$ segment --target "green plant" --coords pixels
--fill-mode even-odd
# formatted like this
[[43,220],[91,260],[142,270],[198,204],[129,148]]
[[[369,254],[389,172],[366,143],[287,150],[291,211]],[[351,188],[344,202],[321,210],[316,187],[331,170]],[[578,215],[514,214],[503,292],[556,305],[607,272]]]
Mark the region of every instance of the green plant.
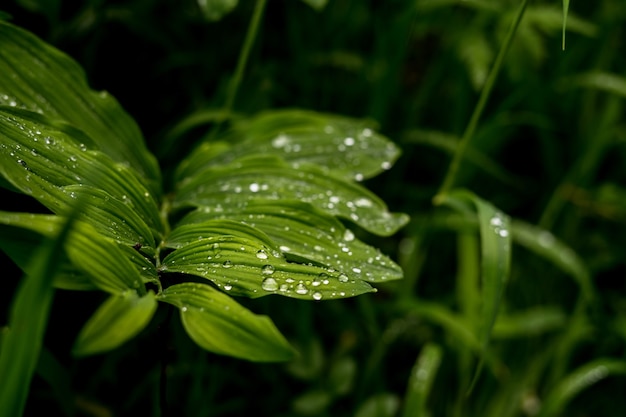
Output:
[[[0,152],[3,186],[34,198],[53,214],[1,212],[2,248],[26,273],[28,283],[42,275],[35,253],[42,239],[54,239],[62,230],[72,206],[81,208],[69,217],[75,222],[72,232],[57,239],[66,251],[55,257],[55,268],[46,275],[58,289],[106,291],[109,296],[82,328],[73,350],[79,356],[103,352],[120,346],[147,326],[161,302],[178,308],[185,330],[196,343],[209,351],[255,361],[282,361],[292,357],[293,349],[266,316],[256,315],[237,303],[230,295],[255,298],[273,294],[313,301],[347,298],[375,290],[368,284],[401,278],[402,272],[394,262],[360,240],[335,217],[343,218],[377,235],[391,235],[407,222],[407,216],[389,213],[383,202],[357,182],[388,169],[399,154],[397,147],[373,130],[370,124],[352,119],[307,111],[289,110],[267,112],[254,117],[233,119],[231,129],[197,147],[179,166],[173,175],[174,188],[163,194],[161,175],[155,158],[147,151],[138,127],[109,94],[91,92],[77,63],[27,32],[0,21],[0,105]],[[28,342],[20,338],[16,322],[10,322],[3,358],[8,365],[12,352]],[[23,375],[11,377],[6,383],[25,393]],[[3,408],[5,415],[19,415],[22,405],[19,400]],[[26,308],[19,298],[16,308]],[[32,351],[31,362],[39,353]],[[23,371],[33,372],[32,364]]]

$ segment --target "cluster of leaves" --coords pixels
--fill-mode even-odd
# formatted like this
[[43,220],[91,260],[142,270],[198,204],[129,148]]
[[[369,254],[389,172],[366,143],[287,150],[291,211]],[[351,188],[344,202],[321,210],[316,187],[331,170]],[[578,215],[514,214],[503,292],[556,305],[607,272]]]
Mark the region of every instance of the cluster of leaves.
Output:
[[[177,355],[167,361],[168,395],[177,415],[402,416],[419,415],[492,416],[622,415],[626,345],[623,268],[625,197],[623,100],[626,95],[622,46],[626,16],[620,0],[570,5],[568,1],[438,0],[379,2],[306,2],[320,10],[315,12],[302,2],[267,2],[267,9],[235,109],[245,113],[292,105],[327,112],[271,111],[249,118],[223,111],[238,73],[229,77],[253,5],[234,1],[191,1],[175,8],[157,0],[118,3],[93,0],[74,11],[65,6],[28,27],[79,59],[94,83],[114,92],[147,131],[148,144],[159,157],[171,194],[153,193],[160,215],[156,229],[149,224],[120,246],[133,261],[151,258],[150,265],[135,264],[147,293],[134,299],[167,301],[170,289],[193,276],[194,286],[212,277],[223,293],[248,295],[240,303],[270,315],[301,354],[284,367],[267,367],[215,358],[189,343],[185,329],[176,327],[159,343],[176,347]],[[109,407],[122,414],[144,414],[163,397],[154,390],[161,373],[149,323],[148,332],[94,364],[95,372],[59,371],[44,354],[36,371],[55,388],[70,374],[75,386],[55,396]],[[375,245],[396,256],[406,279],[395,264],[357,239],[369,239],[362,229],[386,236],[402,222],[357,183],[387,169],[397,156],[396,147],[377,140],[372,125],[325,114],[338,113],[377,120],[382,131],[397,141],[404,151],[393,169],[367,181],[392,206],[412,214],[400,237],[379,238]],[[302,278],[307,294],[272,262],[289,266],[288,274],[331,268],[340,283],[340,271],[356,281],[349,290],[370,291],[367,282],[374,282],[380,294],[334,303],[300,303],[290,298],[325,299],[341,296],[342,288],[322,293],[324,279]],[[219,263],[211,246],[197,260],[195,238],[209,239],[224,232],[237,238],[219,245]],[[57,282],[95,285],[72,270],[57,275]],[[203,136],[203,124],[228,120],[233,129]],[[12,158],[8,166],[25,176],[25,168]],[[292,297],[254,297],[282,290]],[[188,295],[185,316],[198,299]],[[85,220],[78,217],[72,228],[82,230]],[[90,153],[101,149],[80,139]],[[50,395],[45,387],[38,391],[40,400]],[[157,309],[156,319],[165,319],[165,309]],[[182,311],[184,304],[172,296],[171,301]],[[5,245],[8,254],[18,252],[14,245]],[[335,196],[337,184],[350,185]],[[36,10],[38,2],[20,2]],[[384,216],[370,216],[369,207]]]
[[[293,110],[270,112],[239,121],[220,140],[203,143],[182,162],[174,175],[175,190],[164,196],[161,190],[161,176],[156,160],[147,150],[137,125],[108,93],[89,90],[82,71],[72,59],[32,35],[8,23],[0,22],[0,92],[0,164],[4,186],[32,197],[54,214],[1,212],[2,248],[30,277],[41,267],[32,259],[43,239],[60,239],[65,250],[53,275],[55,287],[73,290],[101,290],[111,294],[82,329],[74,347],[74,354],[85,355],[114,349],[138,333],[151,321],[159,301],[178,307],[184,327],[194,341],[209,351],[256,361],[279,361],[291,358],[293,349],[266,316],[256,316],[225,293],[253,298],[274,294],[308,300],[326,300],[349,297],[374,291],[369,283],[397,279],[403,275],[397,264],[360,240],[334,216],[342,217],[375,234],[390,235],[407,223],[407,215],[390,214],[382,201],[357,182],[389,169],[399,154],[398,148],[365,123],[343,117]],[[3,358],[9,358],[27,342],[15,325],[22,318],[13,317],[3,344]],[[71,212],[72,229],[59,238]],[[185,275],[203,278],[207,283],[189,281]],[[28,315],[42,314],[35,307]],[[178,218],[175,228],[169,224]]]

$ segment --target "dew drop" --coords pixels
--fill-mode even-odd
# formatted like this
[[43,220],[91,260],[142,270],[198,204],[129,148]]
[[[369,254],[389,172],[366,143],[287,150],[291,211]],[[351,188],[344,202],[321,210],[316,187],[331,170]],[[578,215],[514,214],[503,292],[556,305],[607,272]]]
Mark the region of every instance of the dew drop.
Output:
[[319,292],[314,292],[312,295],[312,296],[314,300],[318,300],[318,301],[322,299],[322,294]]
[[271,265],[264,265],[261,270],[263,275],[269,275],[273,274],[275,270],[273,266]]
[[343,283],[348,282],[349,279],[347,275],[343,273],[342,273],[338,276],[338,280]]
[[229,260],[225,260],[222,264],[223,267],[226,268],[231,268],[232,266],[232,262]]
[[350,137],[346,137],[343,142],[346,146],[352,146],[356,143],[355,142],[354,138]]
[[260,187],[258,183],[251,183],[249,187],[250,191],[253,192],[258,192],[260,189]]
[[306,287],[303,283],[299,283],[296,287],[296,289],[295,291],[297,294],[304,295],[308,293],[308,289]]
[[343,237],[345,241],[349,242],[354,240],[355,236],[351,230],[347,229],[346,229]]
[[223,288],[225,289],[223,290],[230,291],[232,289],[232,285],[230,284],[225,284]]
[[182,312],[185,312],[189,309],[185,306],[183,306],[181,309]]
[[277,281],[273,278],[266,278],[262,283],[261,287],[266,291],[274,291],[278,290],[279,287]]
[[353,272],[358,273],[360,274],[362,271],[361,269],[357,267],[353,267],[352,270]]
[[262,249],[258,251],[257,250],[256,257],[259,259],[268,259],[268,256],[265,250]]

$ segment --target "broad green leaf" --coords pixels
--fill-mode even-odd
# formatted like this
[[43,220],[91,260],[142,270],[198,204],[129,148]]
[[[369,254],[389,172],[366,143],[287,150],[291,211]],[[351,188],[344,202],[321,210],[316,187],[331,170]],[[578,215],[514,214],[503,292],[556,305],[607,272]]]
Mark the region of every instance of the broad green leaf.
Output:
[[[0,107],[0,158],[2,165],[0,171],[6,179],[23,192],[32,196],[54,211],[58,211],[59,200],[63,200],[63,196],[58,194],[58,190],[63,190],[65,194],[76,193],[78,187],[98,189],[87,191],[96,202],[85,206],[102,206],[101,211],[109,214],[123,228],[124,219],[130,222],[130,226],[149,244],[154,245],[151,229],[162,230],[156,199],[141,182],[134,170],[112,160],[100,151],[91,149],[85,144],[86,136],[81,132],[66,125],[61,125],[39,114],[17,109]],[[46,188],[44,193],[34,191],[40,187]]]
[[204,284],[190,283],[184,283],[171,286],[166,289],[157,297],[159,301],[167,302],[179,308],[183,325],[191,338],[203,348],[215,353],[227,355],[258,362],[271,362],[289,360],[293,355],[293,350],[268,317],[254,314],[237,303],[229,296]]
[[61,255],[63,246],[74,224],[75,216],[70,216],[60,227],[57,235],[43,246],[41,250],[32,258],[33,266],[32,273],[22,283],[13,301],[10,313],[9,324],[9,331],[3,336],[0,354],[0,377],[3,387],[0,391],[0,417],[21,417],[28,393],[32,376],[35,369],[41,348],[53,295],[52,282],[58,266],[57,258]]
[[626,363],[622,360],[600,358],[579,367],[560,381],[546,397],[540,410],[538,417],[548,417],[561,415],[569,401],[581,391],[602,380],[612,375],[626,375]]
[[205,18],[210,21],[217,21],[232,11],[238,4],[238,0],[196,0]]
[[436,344],[430,343],[423,346],[422,350],[411,372],[408,384],[402,416],[406,417],[423,416],[427,416],[426,404],[443,355],[441,347]]
[[554,307],[536,307],[524,311],[507,314],[501,314],[498,318],[493,329],[493,337],[501,339],[518,337],[525,338],[553,331],[566,325],[566,317],[561,309]]
[[[102,236],[98,231],[88,224],[81,222],[77,222],[72,233],[65,243],[66,252],[72,265],[63,266],[61,270],[67,273],[61,279],[61,287],[66,288],[90,289],[94,285],[103,290],[114,294],[118,294],[130,288],[138,289],[143,292],[142,277],[147,281],[157,279],[156,268],[148,266],[148,261],[139,260],[133,249],[116,243]],[[23,213],[14,213],[0,212],[0,224],[27,229],[48,237],[54,236],[58,231],[63,223],[63,218],[59,216]]]
[[85,144],[91,149],[93,145],[119,163],[128,164],[141,174],[142,181],[149,189],[151,194],[156,195],[160,192],[160,174],[157,162],[147,149],[140,131],[136,124],[113,98],[105,92],[95,92],[88,87],[83,71],[75,61],[60,51],[48,45],[32,34],[5,22],[0,22],[0,74],[0,104],[24,108],[60,121],[65,121],[86,133],[94,141]]
[[227,133],[220,143],[235,143],[228,150],[213,142],[207,142],[200,146],[181,165],[176,175],[179,181],[191,176],[210,166],[223,165],[243,157],[262,154],[279,156],[294,166],[305,163],[316,164],[333,173],[346,179],[358,181],[372,177],[391,167],[400,154],[399,148],[389,140],[373,130],[371,123],[334,115],[301,110],[278,110],[259,114],[252,118],[235,123],[233,129]]
[[363,281],[334,269],[310,264],[289,263],[278,248],[261,243],[268,239],[257,230],[248,226],[247,237],[242,233],[242,228],[233,228],[231,233],[198,239],[174,251],[163,260],[160,268],[161,272],[174,272],[190,274],[208,279],[224,290],[234,295],[243,295],[254,298],[274,294],[309,300],[322,300],[351,297],[376,290]]
[[109,351],[118,347],[135,336],[148,324],[157,308],[157,304],[154,293],[150,290],[145,296],[140,296],[134,291],[125,291],[124,293],[110,296],[96,311],[81,330],[75,343],[73,350],[74,355],[83,356]]
[[332,215],[344,217],[351,220],[372,233],[386,236],[394,233],[408,221],[407,215],[389,213],[384,202],[361,185],[347,181],[332,175],[315,165],[303,164],[296,170],[279,158],[270,156],[263,157],[259,156],[241,159],[226,166],[208,168],[183,182],[179,186],[173,204],[174,209],[193,206],[240,210],[248,205],[251,201],[260,199],[271,200],[291,199],[306,202]]
[[[179,229],[193,230],[197,228],[196,224],[210,220],[226,218],[243,222],[262,231],[274,242],[278,245],[287,258],[293,257],[333,268],[369,282],[379,282],[402,278],[403,272],[401,268],[378,250],[365,244],[355,237],[354,233],[333,217],[326,214],[305,203],[286,200],[275,201],[252,201],[244,208],[239,211],[231,212],[217,211],[208,207],[198,209],[187,215],[173,232],[169,240],[179,236]],[[190,243],[197,235],[192,234],[184,243]]]
[[481,251],[482,257],[481,262],[483,303],[482,308],[482,324],[480,332],[481,341],[486,347],[490,337],[491,331],[496,319],[500,303],[502,299],[510,268],[511,248],[511,240],[510,221],[509,217],[493,206],[470,192],[463,190],[454,190],[445,197],[444,203],[456,208],[470,204],[476,207],[481,240]]

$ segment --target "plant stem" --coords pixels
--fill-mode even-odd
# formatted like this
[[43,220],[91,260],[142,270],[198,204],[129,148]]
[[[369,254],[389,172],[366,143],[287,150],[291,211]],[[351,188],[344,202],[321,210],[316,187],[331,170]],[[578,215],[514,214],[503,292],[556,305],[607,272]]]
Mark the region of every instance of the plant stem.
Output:
[[249,25],[244,44],[240,52],[236,68],[228,90],[228,94],[226,100],[223,110],[227,118],[233,109],[235,100],[251,50],[257,35],[260,23],[262,18],[266,3],[266,0],[257,0],[251,21]]
[[453,185],[466,149],[475,132],[478,123],[502,66],[503,61],[509,49],[515,34],[524,14],[527,5],[530,0],[523,0],[503,44],[498,54],[483,88],[470,120],[466,128],[451,162],[441,187],[433,200],[435,204],[440,204]]

